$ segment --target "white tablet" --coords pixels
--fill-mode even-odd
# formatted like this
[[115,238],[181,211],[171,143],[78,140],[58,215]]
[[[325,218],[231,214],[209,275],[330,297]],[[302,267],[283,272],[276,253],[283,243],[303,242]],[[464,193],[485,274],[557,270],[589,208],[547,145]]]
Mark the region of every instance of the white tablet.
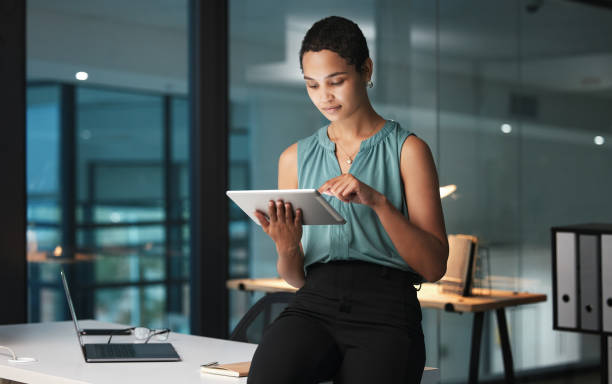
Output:
[[274,201],[281,200],[291,203],[294,211],[299,208],[302,210],[303,225],[329,225],[346,224],[345,220],[321,195],[316,189],[289,189],[285,190],[261,190],[227,191],[226,193],[254,222],[260,225],[259,221],[255,215],[256,210],[263,212],[267,218],[268,208],[268,204],[270,200]]

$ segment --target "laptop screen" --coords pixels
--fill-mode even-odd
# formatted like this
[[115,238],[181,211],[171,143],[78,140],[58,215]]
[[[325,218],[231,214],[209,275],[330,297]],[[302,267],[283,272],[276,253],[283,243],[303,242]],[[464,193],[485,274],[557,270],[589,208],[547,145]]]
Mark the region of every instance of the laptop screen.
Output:
[[73,304],[65,275],[62,269],[60,272],[63,285],[67,300],[69,308],[71,315],[80,344],[83,345],[80,326],[79,327]]

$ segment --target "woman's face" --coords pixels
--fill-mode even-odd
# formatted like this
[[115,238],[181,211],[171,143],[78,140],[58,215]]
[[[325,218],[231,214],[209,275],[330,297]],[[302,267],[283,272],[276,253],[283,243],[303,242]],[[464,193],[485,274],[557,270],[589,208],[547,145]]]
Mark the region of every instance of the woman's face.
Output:
[[302,66],[308,94],[314,104],[328,120],[333,121],[341,120],[353,114],[367,99],[366,84],[369,79],[367,73],[361,74],[357,72],[354,65],[349,65],[346,60],[333,51],[327,50],[322,50],[317,52],[307,51],[302,58]]

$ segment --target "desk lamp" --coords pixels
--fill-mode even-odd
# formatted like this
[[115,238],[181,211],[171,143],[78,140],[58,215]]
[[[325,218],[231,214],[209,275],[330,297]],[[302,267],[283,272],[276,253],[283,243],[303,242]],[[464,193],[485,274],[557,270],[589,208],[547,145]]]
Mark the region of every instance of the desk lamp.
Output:
[[457,186],[453,184],[449,185],[448,185],[441,187],[440,188],[440,197],[441,199],[446,197],[450,195],[457,190]]

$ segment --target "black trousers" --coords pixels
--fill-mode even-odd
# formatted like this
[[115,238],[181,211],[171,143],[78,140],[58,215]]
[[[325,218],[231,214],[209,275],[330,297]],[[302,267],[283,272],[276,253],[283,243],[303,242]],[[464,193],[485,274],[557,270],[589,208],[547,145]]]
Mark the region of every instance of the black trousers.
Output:
[[404,384],[420,382],[425,363],[425,350],[421,322],[421,310],[413,284],[413,274],[396,269],[359,261],[335,261],[323,264],[318,263],[308,267],[306,282],[289,305],[264,332],[264,336],[254,355],[248,379],[249,384],[281,384],[315,383],[332,379],[336,383],[399,383]]

